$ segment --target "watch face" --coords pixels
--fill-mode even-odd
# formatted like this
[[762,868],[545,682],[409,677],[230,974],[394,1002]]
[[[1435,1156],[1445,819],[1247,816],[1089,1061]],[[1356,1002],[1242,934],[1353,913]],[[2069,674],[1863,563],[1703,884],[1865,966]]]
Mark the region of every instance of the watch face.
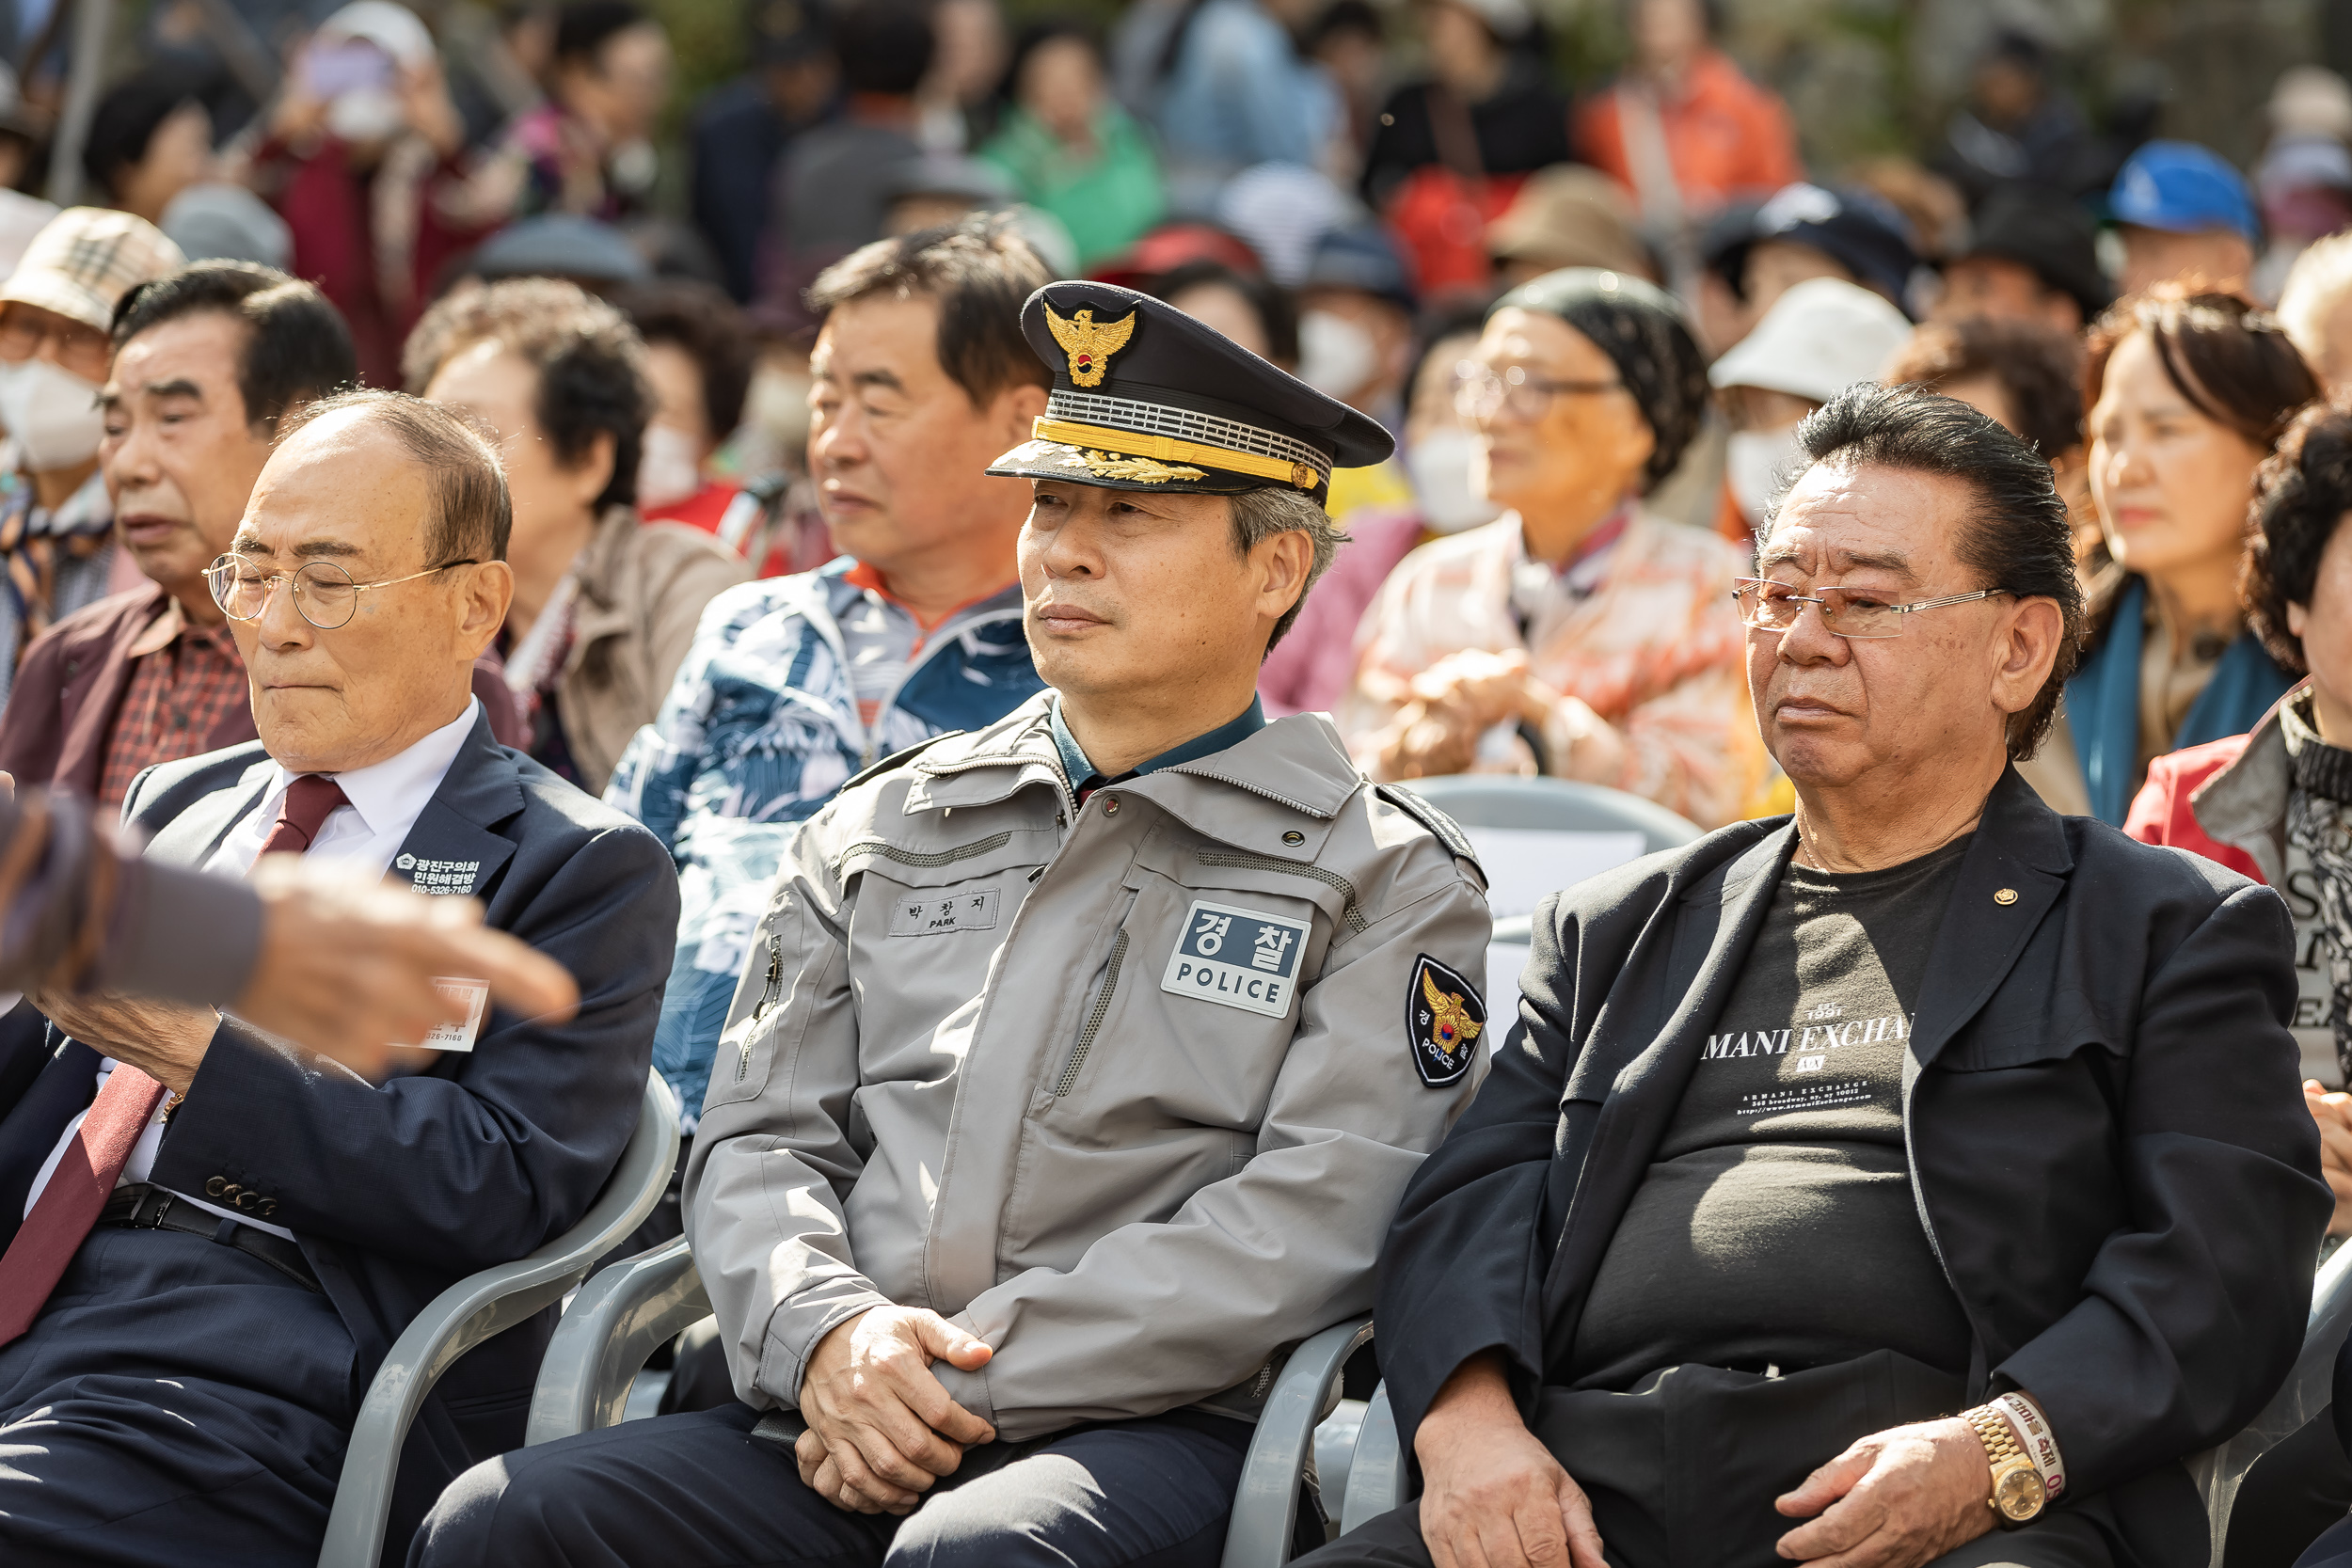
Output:
[[2044,1506],[2045,1491],[2039,1473],[2027,1463],[2006,1471],[1995,1479],[1994,1497],[1996,1508],[2006,1519],[2019,1523],[2036,1517]]

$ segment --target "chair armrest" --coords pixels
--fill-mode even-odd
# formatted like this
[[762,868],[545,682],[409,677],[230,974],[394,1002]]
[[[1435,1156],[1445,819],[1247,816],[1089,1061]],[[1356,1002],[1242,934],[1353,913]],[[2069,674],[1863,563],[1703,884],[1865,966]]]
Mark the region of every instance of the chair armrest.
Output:
[[599,1259],[639,1227],[665,1190],[678,1153],[677,1101],[659,1075],[649,1075],[636,1129],[605,1189],[577,1225],[519,1260],[476,1273],[445,1289],[401,1334],[373,1380],[354,1428],[320,1556],[318,1568],[375,1568],[389,1514],[400,1454],[410,1425],[438,1379],[467,1352],[562,1299]]
[[2333,1373],[2337,1356],[2352,1328],[2352,1243],[2339,1249],[2317,1272],[2305,1342],[2285,1383],[2251,1423],[2220,1445],[2189,1457],[2185,1462],[2205,1501],[2211,1535],[2211,1563],[2220,1565],[2234,1497],[2246,1475],[2264,1454],[2324,1413],[2332,1402]]
[[1301,1343],[1286,1362],[1260,1417],[1235,1498],[1221,1558],[1222,1568],[1277,1568],[1289,1560],[1300,1483],[1316,1427],[1338,1403],[1340,1376],[1349,1356],[1373,1338],[1372,1319],[1365,1316],[1321,1331]]
[[630,1386],[656,1348],[710,1312],[709,1300],[696,1271],[687,1238],[681,1237],[599,1271],[581,1290],[560,1323],[543,1361],[531,1405],[524,1441],[530,1447],[617,1423],[622,1415]]
[[1341,1512],[1341,1533],[1352,1530],[1371,1519],[1404,1505],[1405,1472],[1399,1437],[1384,1382],[1375,1391],[1360,1428]]

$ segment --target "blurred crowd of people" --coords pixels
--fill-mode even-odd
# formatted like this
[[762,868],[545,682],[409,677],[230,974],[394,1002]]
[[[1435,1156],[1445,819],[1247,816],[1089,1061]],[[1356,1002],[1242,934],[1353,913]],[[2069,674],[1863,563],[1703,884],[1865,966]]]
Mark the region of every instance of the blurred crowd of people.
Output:
[[[1329,510],[1355,540],[1264,672],[1271,710],[1337,712],[1362,766],[1382,778],[1483,768],[1543,771],[1633,790],[1710,826],[1786,801],[1740,705],[1735,620],[1721,588],[1767,511],[1799,420],[1855,380],[1920,381],[1973,403],[2047,455],[2076,519],[2096,627],[2090,660],[2034,781],[2052,802],[2121,823],[2153,756],[2246,730],[2293,678],[2237,607],[2241,493],[2296,410],[2352,365],[2352,88],[2315,66],[2281,77],[2251,180],[2206,148],[2094,128],[2033,37],[1995,32],[1942,137],[1921,156],[1809,173],[1788,108],[1723,52],[1718,9],[1698,0],[1636,0],[1625,9],[1632,57],[1616,78],[1572,94],[1550,67],[1542,20],[1519,1],[1138,0],[1106,35],[1073,15],[1011,24],[997,0],[803,0],[746,9],[752,70],[691,104],[675,103],[671,39],[634,0],[439,8],[356,0],[340,8],[234,8],[245,32],[215,37],[168,8],[142,24],[143,66],[104,88],[79,148],[90,204],[63,215],[21,191],[0,192],[0,411],[16,456],[0,512],[0,634],[22,656],[48,627],[162,571],[100,467],[99,387],[117,298],[184,261],[241,260],[313,282],[347,332],[357,381],[446,393],[514,438],[520,578],[505,673],[545,753],[596,788],[675,673],[700,603],[735,578],[807,570],[835,554],[822,484],[807,459],[811,283],[866,242],[996,211],[1054,273],[1142,287],[1390,428],[1397,457],[1334,476]],[[41,39],[0,139],[20,185],[40,175],[55,93]],[[677,602],[622,610],[651,651],[632,678],[580,633],[580,614],[678,581]],[[606,723],[584,694],[542,704],[585,669],[627,690]]]

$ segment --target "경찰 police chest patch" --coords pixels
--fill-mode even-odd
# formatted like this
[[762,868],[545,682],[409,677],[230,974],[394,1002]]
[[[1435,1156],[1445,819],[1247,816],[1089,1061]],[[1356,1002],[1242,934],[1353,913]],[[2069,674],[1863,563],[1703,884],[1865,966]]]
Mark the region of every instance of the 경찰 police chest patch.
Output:
[[1163,990],[1281,1019],[1290,1011],[1311,928],[1308,923],[1196,898],[1186,913],[1184,928],[1161,981]]
[[1486,1021],[1486,1008],[1474,987],[1458,974],[1424,954],[1418,958],[1407,992],[1407,1035],[1416,1069],[1424,1084],[1435,1088],[1458,1082],[1470,1066]]

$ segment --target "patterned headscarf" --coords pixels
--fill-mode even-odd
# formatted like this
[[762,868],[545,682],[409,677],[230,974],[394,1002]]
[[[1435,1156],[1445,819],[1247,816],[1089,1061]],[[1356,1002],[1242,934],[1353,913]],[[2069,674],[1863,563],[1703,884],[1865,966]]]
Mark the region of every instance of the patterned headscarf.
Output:
[[1645,494],[1673,471],[1700,426],[1709,390],[1705,362],[1676,299],[1656,287],[1629,274],[1590,268],[1568,268],[1543,275],[1507,293],[1488,310],[1488,321],[1500,310],[1514,308],[1551,314],[1575,328],[1613,361],[1623,383],[1641,409],[1654,437],[1654,449],[1645,467]]

